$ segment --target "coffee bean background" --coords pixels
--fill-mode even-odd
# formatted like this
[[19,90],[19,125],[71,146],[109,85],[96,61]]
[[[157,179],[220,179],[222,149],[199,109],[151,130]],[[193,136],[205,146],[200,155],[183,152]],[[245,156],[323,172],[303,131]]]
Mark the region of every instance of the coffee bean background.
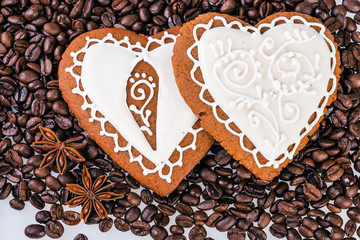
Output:
[[[360,33],[356,30],[360,20],[360,2],[356,0],[273,0],[107,0],[0,0],[0,201],[0,233],[9,236],[21,235],[20,239],[45,237],[84,240],[104,232],[134,239],[135,235],[156,239],[270,239],[276,238],[299,239],[360,239],[360,182],[358,177],[360,170],[360,95]],[[321,20],[333,34],[341,54],[342,73],[338,88],[338,97],[328,110],[317,132],[310,138],[310,142],[277,178],[270,182],[259,180],[226,153],[224,149],[215,143],[208,154],[181,183],[173,193],[164,198],[143,187],[133,178],[117,166],[113,165],[111,160],[86,134],[65,103],[58,87],[57,67],[63,52],[71,41],[84,32],[105,27],[128,29],[147,35],[152,35],[173,26],[180,25],[210,11],[231,14],[253,25],[265,17],[279,11],[295,11],[309,14]],[[117,183],[112,191],[126,195],[124,199],[103,203],[110,216],[111,220],[102,220],[93,213],[87,221],[88,236],[80,232],[84,227],[79,218],[79,208],[69,209],[63,204],[74,196],[63,187],[68,183],[81,183],[82,165],[69,162],[68,171],[63,175],[58,175],[56,167],[38,169],[44,154],[35,152],[30,144],[40,139],[39,125],[53,130],[61,140],[83,135],[87,146],[80,153],[87,159],[85,163],[93,179],[104,174],[109,174],[109,181]],[[25,218],[30,219],[27,226],[21,226]]]

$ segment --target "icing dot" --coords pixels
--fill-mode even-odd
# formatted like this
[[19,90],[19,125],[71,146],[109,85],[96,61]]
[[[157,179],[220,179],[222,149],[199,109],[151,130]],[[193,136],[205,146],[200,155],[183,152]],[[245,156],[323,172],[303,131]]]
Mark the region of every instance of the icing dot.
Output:
[[270,92],[270,96],[274,98],[276,98],[278,95],[277,91],[273,90]]
[[93,118],[89,118],[89,122],[93,122],[95,120]]
[[75,52],[71,52],[70,55],[72,57],[76,56],[75,55]]
[[138,78],[140,77],[140,74],[139,73],[135,73],[135,77]]
[[91,39],[87,36],[85,39],[86,39],[87,41]]
[[152,87],[155,88],[156,86],[156,84],[154,83],[152,83]]
[[65,68],[66,73],[67,72],[70,72],[70,68]]
[[105,133],[102,129],[102,131],[100,131],[100,135],[102,136],[106,134]]
[[110,38],[112,38],[112,34],[110,33],[109,33],[106,35]]
[[147,78],[145,77],[147,76],[146,73],[142,73],[141,75],[143,78]]
[[255,63],[257,67],[261,67],[261,62],[260,61],[256,61]]
[[149,76],[148,80],[149,78],[149,81],[153,81],[153,77]]
[[128,80],[132,83],[136,82],[135,81],[135,79],[131,78]]

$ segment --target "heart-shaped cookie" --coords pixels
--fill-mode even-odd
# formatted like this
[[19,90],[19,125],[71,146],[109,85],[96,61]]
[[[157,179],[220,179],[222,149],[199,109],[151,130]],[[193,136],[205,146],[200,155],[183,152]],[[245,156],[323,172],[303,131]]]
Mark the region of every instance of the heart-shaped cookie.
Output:
[[330,32],[318,20],[307,15],[295,13],[279,13],[268,17],[254,27],[234,17],[212,13],[207,13],[184,25],[174,47],[173,63],[176,80],[182,95],[194,113],[200,116],[201,124],[227,151],[261,179],[272,180],[306,144],[309,136],[316,131],[328,105],[336,98],[336,87],[340,72],[339,54]]
[[81,35],[70,44],[64,54],[59,67],[59,84],[65,100],[85,130],[112,159],[141,183],[163,196],[173,191],[180,182],[192,169],[210,148],[213,140],[200,126],[198,118],[188,107],[179,93],[173,74],[171,59],[173,48],[179,28],[172,28],[165,32],[160,33],[152,37],[145,37],[126,30],[114,29],[102,29],[89,32]]

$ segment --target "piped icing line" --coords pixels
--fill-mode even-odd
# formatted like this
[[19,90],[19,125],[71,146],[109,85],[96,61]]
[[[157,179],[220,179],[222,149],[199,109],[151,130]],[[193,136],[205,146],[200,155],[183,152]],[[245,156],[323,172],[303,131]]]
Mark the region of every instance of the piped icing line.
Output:
[[[124,146],[119,146],[119,137],[118,133],[112,133],[107,131],[105,125],[109,121],[104,117],[98,117],[96,113],[101,113],[98,106],[93,102],[88,101],[87,97],[90,99],[86,91],[80,88],[81,82],[81,75],[76,74],[74,71],[75,67],[83,67],[83,62],[78,59],[79,54],[86,54],[86,53],[90,47],[96,44],[103,44],[111,42],[114,45],[131,50],[137,57],[137,63],[142,60],[151,64],[152,62],[148,54],[153,50],[149,50],[152,44],[157,44],[163,47],[168,39],[173,41],[169,42],[174,44],[177,36],[164,31],[163,37],[159,40],[148,36],[148,42],[144,48],[138,41],[136,44],[131,44],[129,39],[126,35],[122,40],[116,40],[111,33],[101,39],[87,37],[85,38],[86,42],[83,48],[75,52],[71,52],[70,55],[73,59],[73,65],[65,69],[76,81],[76,86],[72,91],[73,93],[81,96],[84,102],[80,109],[85,110],[89,109],[91,117],[88,122],[92,122],[96,121],[99,122],[101,130],[99,135],[112,138],[115,146],[114,148],[114,152],[127,152],[129,155],[129,162],[137,162],[142,169],[144,176],[153,173],[157,173],[160,178],[164,179],[170,184],[174,166],[183,166],[183,159],[184,151],[189,149],[196,150],[196,145],[198,133],[204,130],[200,127],[194,130],[192,126],[187,132],[193,136],[193,139],[191,143],[183,147],[179,145],[175,148],[179,153],[179,159],[173,162],[168,159],[159,163],[149,160],[156,166],[152,169],[146,167],[143,162],[143,157],[140,153],[137,157],[132,153],[133,145],[129,142]],[[169,167],[167,173],[162,173],[165,166]],[[137,150],[141,153],[141,149]]]
[[[287,159],[293,159],[294,154],[302,139],[311,131],[313,127],[319,120],[323,113],[329,98],[336,91],[336,82],[335,69],[337,60],[336,57],[336,48],[334,44],[325,34],[326,29],[324,25],[314,22],[309,22],[301,16],[293,16],[289,18],[282,16],[275,18],[269,23],[263,23],[256,27],[250,26],[244,26],[238,21],[232,21],[228,23],[226,19],[220,16],[216,16],[207,23],[194,25],[193,32],[194,44],[187,49],[187,55],[194,65],[190,71],[190,77],[201,89],[199,95],[200,100],[207,105],[211,107],[213,114],[217,121],[223,124],[229,132],[238,137],[241,148],[252,155],[256,163],[259,168],[272,166],[276,168]],[[274,27],[278,22],[282,22],[279,25],[288,23],[299,24],[299,20],[305,25],[312,28],[322,36],[329,48],[331,61],[331,72],[327,84],[331,81],[332,85],[331,89],[327,91],[321,104],[315,111],[316,115],[315,119],[310,123],[305,124],[303,133],[299,133],[297,140],[293,145],[292,150],[284,152],[282,158],[275,160],[282,155],[272,155],[265,164],[261,164],[258,158],[259,151],[258,147],[251,149],[247,148],[244,143],[244,137],[247,136],[243,131],[239,133],[232,129],[229,125],[235,121],[224,109],[222,109],[228,117],[227,119],[221,119],[218,114],[217,109],[219,105],[214,99],[213,103],[205,98],[205,92],[207,91],[211,93],[211,89],[207,86],[205,76],[203,81],[196,78],[195,72],[202,68],[199,53],[197,58],[191,54],[200,51],[200,43],[201,39],[208,30],[213,29],[214,21],[221,21],[223,26],[214,28],[223,28],[250,33],[254,36],[262,36],[262,29],[268,30]],[[307,43],[313,40],[317,36],[309,36],[306,31],[299,31],[295,29],[292,34],[290,31],[284,33],[288,42],[282,46],[274,53],[268,55],[264,49],[273,49],[275,45],[274,39],[266,37],[257,50],[251,49],[247,52],[240,49],[232,50],[233,42],[231,38],[227,39],[224,42],[219,40],[215,43],[211,42],[207,47],[219,61],[215,62],[220,66],[224,64],[229,64],[229,59],[239,58],[242,60],[247,59],[251,63],[243,65],[244,61],[241,62],[243,69],[236,72],[240,76],[247,76],[250,70],[254,69],[255,74],[244,83],[236,83],[227,78],[226,83],[219,81],[221,86],[239,97],[230,101],[229,105],[240,109],[245,106],[249,108],[256,105],[261,106],[270,118],[257,111],[250,111],[248,115],[248,121],[254,128],[258,127],[262,119],[268,125],[270,130],[274,133],[275,139],[275,144],[268,139],[264,139],[264,143],[270,147],[275,148],[285,141],[288,136],[280,131],[273,109],[268,108],[270,98],[277,98],[278,102],[278,110],[281,121],[285,123],[294,123],[299,119],[300,109],[297,103],[293,102],[286,102],[282,105],[282,97],[291,96],[300,92],[308,96],[317,95],[316,91],[311,89],[311,84],[324,77],[320,74],[316,75],[314,70],[319,70],[320,54],[314,54],[315,63],[313,64],[305,57],[298,52],[284,56],[276,62],[273,56],[277,56],[287,45],[295,43]],[[271,68],[269,66],[270,72],[274,68],[282,74],[282,76],[289,78],[293,77],[291,72],[282,71],[279,64],[291,58],[301,59],[310,66],[311,73],[303,76],[305,81],[298,80],[296,84],[288,85],[274,78],[273,74],[267,74],[271,81],[275,90],[268,92],[262,89],[260,85],[256,86],[257,97],[253,97],[240,94],[233,88],[244,89],[253,84],[257,78],[262,77],[257,69],[261,67],[260,63],[255,61],[253,57],[258,52],[263,55],[263,59],[269,59]],[[292,118],[286,118],[283,116],[284,110],[293,113]],[[212,74],[219,80],[218,74],[214,65]],[[223,75],[227,76],[227,74],[230,70],[225,68]],[[203,33],[199,38],[197,32],[202,29]],[[291,62],[295,67],[300,65],[295,61]]]
[[[146,96],[144,88],[140,87],[141,85],[145,85],[150,91],[150,93],[145,102],[141,107],[139,110],[135,105],[130,105],[129,108],[132,111],[136,114],[140,115],[141,118],[144,124],[144,125],[140,126],[140,129],[145,132],[146,132],[151,136],[153,135],[152,130],[151,132],[150,127],[149,118],[152,112],[150,109],[146,109],[147,106],[150,102],[154,96],[154,95],[156,84],[150,82],[154,79],[150,76],[146,79],[147,76],[145,72],[141,74],[137,73],[135,75],[136,78],[140,78],[142,79],[135,80],[134,78],[130,78],[129,81],[133,84],[130,91],[130,96],[135,100],[145,100]],[[139,95],[138,97],[136,93],[135,92],[136,90]]]

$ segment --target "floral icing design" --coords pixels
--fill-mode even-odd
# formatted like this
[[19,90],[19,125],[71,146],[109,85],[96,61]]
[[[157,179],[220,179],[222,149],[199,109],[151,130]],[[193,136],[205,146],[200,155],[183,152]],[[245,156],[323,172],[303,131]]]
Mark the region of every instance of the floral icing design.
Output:
[[[210,106],[217,121],[224,124],[227,130],[238,137],[241,148],[252,154],[258,167],[272,166],[276,168],[288,158],[292,159],[301,140],[313,127],[321,117],[329,97],[336,89],[336,78],[334,74],[336,63],[336,49],[333,43],[325,34],[325,27],[321,24],[307,21],[299,16],[294,16],[289,19],[285,17],[278,17],[270,23],[263,23],[256,28],[252,26],[244,26],[238,21],[228,22],[222,17],[216,16],[206,24],[199,24],[194,27],[193,32],[195,43],[187,50],[187,54],[194,64],[190,72],[191,78],[201,89],[199,96],[202,102]],[[300,132],[296,141],[290,142],[287,146],[292,146],[290,151],[288,147],[281,155],[277,150],[289,140],[289,136],[283,128],[284,124],[296,124],[303,116],[301,103],[297,100],[300,95],[305,98],[319,95],[319,83],[325,77],[319,66],[324,61],[319,53],[315,53],[311,59],[298,48],[303,44],[312,44],[320,33],[329,50],[331,60],[329,65],[330,76],[327,81],[331,83],[331,89],[327,91],[315,112],[315,119],[304,126],[305,130]],[[267,129],[272,133],[261,139],[251,138],[251,133],[246,135],[246,129],[240,128],[242,132],[237,132],[231,128],[229,124],[239,121],[225,110],[239,110],[245,113],[246,121],[251,129]],[[256,37],[263,37],[257,48],[246,49],[246,43],[235,46],[233,35],[238,32],[245,32],[249,38]],[[219,105],[219,88],[224,89],[226,93],[232,93],[225,107],[224,103],[220,105],[229,119],[221,119],[216,109]],[[284,39],[279,43],[277,38],[266,32],[275,26],[283,27]],[[255,145],[254,149],[247,148],[244,143],[244,136],[248,137]],[[204,81],[196,78],[195,73],[200,68],[202,72]],[[268,161],[264,164],[259,162],[258,153],[262,154]],[[205,98],[205,91],[211,92],[214,102]],[[223,27],[212,28],[214,21],[221,21]],[[192,51],[197,48],[199,58],[193,57]],[[293,28],[287,30],[285,24],[292,24]],[[198,30],[205,32],[198,38]],[[214,57],[214,61],[208,60],[210,54]],[[313,30],[308,32],[304,25]],[[208,73],[213,76],[214,80],[210,79]],[[300,21],[304,24],[294,24]],[[205,49],[208,49],[205,55]],[[237,29],[233,29],[235,25]]]
[[[71,52],[70,55],[73,59],[73,65],[65,69],[66,72],[69,72],[76,81],[76,86],[73,90],[73,93],[82,96],[83,100],[82,110],[86,110],[89,109],[91,117],[88,121],[92,122],[96,121],[100,123],[101,130],[100,135],[112,138],[115,146],[114,148],[114,152],[128,152],[130,163],[138,163],[143,171],[143,175],[146,175],[156,173],[163,179],[170,183],[174,167],[183,165],[183,159],[184,151],[189,149],[196,150],[197,134],[203,130],[201,127],[196,129],[191,128],[198,118],[192,114],[191,110],[188,110],[192,115],[190,122],[192,121],[191,127],[181,131],[185,135],[187,133],[192,135],[192,141],[185,146],[177,145],[174,150],[178,152],[177,156],[178,156],[177,160],[171,162],[169,157],[166,159],[162,160],[147,158],[156,166],[153,168],[146,167],[143,161],[143,155],[141,154],[137,155],[133,153],[134,144],[124,137],[128,143],[124,146],[119,146],[119,137],[118,133],[107,132],[105,125],[109,121],[106,117],[98,116],[97,113],[102,113],[98,106],[93,102],[88,100],[89,97],[87,91],[81,88],[81,75],[75,73],[74,68],[83,67],[83,62],[78,59],[79,54],[86,54],[92,46],[110,44],[129,50],[136,60],[135,64],[143,60],[153,66],[154,59],[151,59],[150,53],[157,50],[159,48],[169,45],[171,46],[171,52],[177,36],[164,31],[163,38],[159,39],[148,37],[148,42],[144,48],[138,41],[136,44],[132,44],[127,36],[120,40],[115,39],[111,33],[109,33],[102,39],[86,37],[86,42],[83,48],[82,48],[76,52]],[[145,124],[151,113],[145,109],[146,105],[140,109],[136,109],[130,106],[130,110],[142,114]],[[152,50],[149,50],[152,45],[153,44],[160,46]],[[165,174],[163,171],[164,166],[168,169]],[[143,83],[147,84],[152,89],[155,87],[151,84]],[[145,126],[140,130],[148,131]],[[139,147],[138,151],[142,153],[142,149]],[[141,94],[140,98],[146,97]],[[148,98],[152,98],[152,96],[148,96]],[[128,80],[129,75],[125,80]],[[157,122],[160,121],[158,117]],[[157,156],[154,154],[150,156]],[[167,82],[169,79],[165,79]]]

